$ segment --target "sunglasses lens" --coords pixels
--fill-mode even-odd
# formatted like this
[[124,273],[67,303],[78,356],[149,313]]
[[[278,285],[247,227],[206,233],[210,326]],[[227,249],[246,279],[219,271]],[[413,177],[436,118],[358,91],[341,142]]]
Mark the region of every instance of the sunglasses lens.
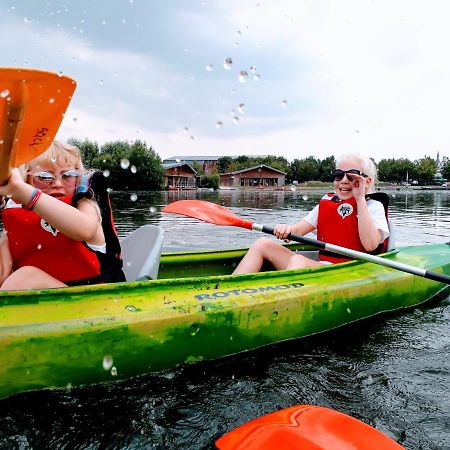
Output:
[[80,176],[81,176],[80,172],[77,170],[70,170],[68,171],[67,171],[62,174],[62,178],[63,182],[69,183],[74,181]]
[[341,181],[343,178],[345,174],[345,172],[341,170],[337,169],[332,172],[332,177],[333,177],[335,181]]
[[51,173],[47,172],[39,172],[33,175],[34,179],[41,183],[50,184],[54,181],[55,177]]

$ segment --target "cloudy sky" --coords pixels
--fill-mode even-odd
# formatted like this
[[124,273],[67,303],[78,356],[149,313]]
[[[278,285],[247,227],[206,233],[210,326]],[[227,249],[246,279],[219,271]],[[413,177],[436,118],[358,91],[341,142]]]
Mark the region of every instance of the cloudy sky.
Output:
[[[428,155],[450,156],[450,34],[446,0],[213,0],[72,0],[60,1],[0,0],[1,64],[5,66],[23,66],[62,72],[78,80],[78,86],[58,137],[88,139],[101,143],[118,139],[144,139],[163,158],[178,155],[283,155],[289,160],[313,155],[319,158],[357,150],[378,160],[389,157],[416,159]],[[233,63],[223,65],[228,57]]]

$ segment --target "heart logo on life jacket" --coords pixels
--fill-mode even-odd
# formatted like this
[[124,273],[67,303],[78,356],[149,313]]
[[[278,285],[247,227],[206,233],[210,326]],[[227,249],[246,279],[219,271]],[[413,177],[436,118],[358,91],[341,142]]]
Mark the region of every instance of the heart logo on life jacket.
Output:
[[41,226],[45,231],[49,232],[54,236],[56,236],[58,232],[58,230],[43,219],[41,219],[41,223],[40,221]]
[[340,204],[337,210],[339,215],[344,219],[349,216],[353,213],[353,207],[352,205],[347,203]]

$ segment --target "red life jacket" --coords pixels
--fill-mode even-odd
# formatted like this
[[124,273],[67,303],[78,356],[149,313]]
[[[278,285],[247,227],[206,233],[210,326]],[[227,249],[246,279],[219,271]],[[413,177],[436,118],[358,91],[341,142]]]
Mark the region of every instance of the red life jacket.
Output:
[[[100,276],[100,263],[95,252],[88,247],[85,243],[71,239],[50,225],[35,213],[24,209],[11,201],[7,205],[2,214],[4,224],[7,234],[9,247],[13,262],[13,270],[26,266],[33,266],[38,268],[64,283],[94,278]],[[59,199],[66,203],[71,204],[72,196]]]
[[[323,198],[319,203],[319,208],[317,232],[317,237],[320,241],[367,253],[359,237],[356,199],[354,197],[342,201],[334,194],[327,194],[328,198]],[[321,261],[328,261],[334,263],[349,261],[349,258],[322,250],[320,250],[319,255]],[[382,252],[383,244],[382,244],[373,252],[369,252],[374,254]],[[366,197],[370,198],[370,194]]]

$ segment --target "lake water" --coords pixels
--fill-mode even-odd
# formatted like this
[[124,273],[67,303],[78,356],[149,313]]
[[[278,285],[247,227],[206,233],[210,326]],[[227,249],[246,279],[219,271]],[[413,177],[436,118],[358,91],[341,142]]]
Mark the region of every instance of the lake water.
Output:
[[[73,449],[214,449],[214,441],[225,432],[253,418],[281,408],[303,403],[327,406],[349,414],[383,431],[409,449],[450,449],[450,296],[445,296],[421,307],[399,314],[375,318],[318,336],[284,343],[217,361],[202,363],[123,382],[79,389],[22,394],[0,402],[0,449],[60,448]],[[219,227],[194,220],[159,213],[163,205],[177,199],[198,198],[219,203],[230,208],[238,215],[267,225],[298,220],[317,203],[323,193],[315,191],[275,192],[220,191],[216,192],[193,192],[139,193],[136,201],[130,201],[130,194],[114,193],[112,197],[118,231],[121,236],[146,223],[158,224],[165,229],[165,250],[201,248],[228,248],[248,245],[260,234],[235,228]],[[450,191],[391,191],[390,217],[396,225],[396,245],[409,245],[450,241]]]

